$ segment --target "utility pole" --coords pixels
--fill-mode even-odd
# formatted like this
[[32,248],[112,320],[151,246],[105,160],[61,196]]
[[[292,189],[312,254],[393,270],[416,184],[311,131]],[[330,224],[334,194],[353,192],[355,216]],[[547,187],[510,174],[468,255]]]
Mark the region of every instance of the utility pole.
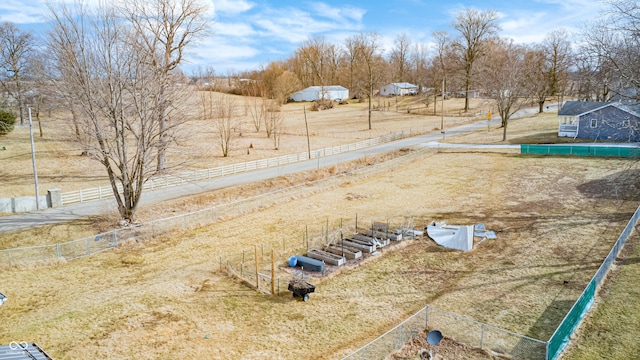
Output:
[[303,106],[304,117],[305,121],[306,133],[307,137],[308,149],[308,157],[309,161],[311,159],[310,144],[308,126],[306,112],[306,106]]
[[444,130],[444,96],[445,98],[444,89],[444,78],[442,81],[442,101],[441,124],[441,130]]
[[35,189],[36,209],[38,210],[40,209],[39,204],[39,200],[38,196],[39,192],[37,175],[35,155],[34,139],[33,135],[32,122],[31,109],[29,105],[28,108],[29,123],[30,139],[31,145],[32,161],[34,177]]

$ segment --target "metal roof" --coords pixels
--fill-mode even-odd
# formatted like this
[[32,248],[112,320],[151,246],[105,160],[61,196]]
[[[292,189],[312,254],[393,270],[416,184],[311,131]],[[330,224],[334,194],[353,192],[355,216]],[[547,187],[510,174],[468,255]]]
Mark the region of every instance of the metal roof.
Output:
[[0,292],[0,305],[1,305],[8,299],[7,296]]
[[392,83],[390,84],[403,89],[410,88],[418,88],[418,86],[407,82],[401,82],[397,83]]
[[52,358],[42,349],[35,343],[21,343],[13,342],[8,345],[0,346],[0,360],[52,360]]
[[336,85],[329,85],[325,86],[311,86],[300,91],[312,90],[319,91],[323,90],[324,91],[343,91],[348,90],[348,89],[342,86]]

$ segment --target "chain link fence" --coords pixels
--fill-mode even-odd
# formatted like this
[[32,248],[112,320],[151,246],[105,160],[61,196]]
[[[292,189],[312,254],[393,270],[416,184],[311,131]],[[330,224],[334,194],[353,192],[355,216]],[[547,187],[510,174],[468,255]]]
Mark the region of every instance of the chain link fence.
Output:
[[445,336],[458,342],[488,351],[499,356],[509,356],[515,359],[532,360],[545,359],[546,353],[546,342],[522,335],[474,320],[427,305],[427,329],[439,329]]
[[546,342],[531,338],[486,324],[482,323],[427,305],[409,318],[343,359],[355,360],[356,359],[379,360],[387,359],[394,353],[401,350],[403,346],[419,335],[426,333],[426,330],[438,329],[444,336],[460,343],[486,350],[499,356],[516,359],[532,360],[545,359],[546,353]]
[[547,359],[551,360],[556,359],[560,356],[568,344],[573,334],[594,303],[598,288],[604,281],[618,255],[626,243],[628,238],[635,228],[640,218],[640,206],[639,206],[625,227],[605,259],[581,295],[556,329],[549,341]]
[[426,329],[427,313],[427,307],[424,307],[404,321],[361,348],[342,359],[347,360],[355,360],[359,359],[374,360],[382,360],[387,359],[389,355],[401,349],[404,345]]
[[[543,359],[553,360],[558,358],[569,342],[572,335],[593,304],[597,289],[605,279],[612,265],[640,219],[640,205],[627,224],[605,259],[583,292],[548,341],[542,341],[472,320],[456,314],[444,311],[428,305],[422,310],[405,321],[413,319],[424,311],[425,320],[421,330],[438,329],[447,337],[464,344],[486,350],[496,355],[516,359],[532,360]],[[404,322],[343,359],[383,359],[401,348],[396,345],[400,342],[406,343],[413,338],[403,337],[400,327]]]

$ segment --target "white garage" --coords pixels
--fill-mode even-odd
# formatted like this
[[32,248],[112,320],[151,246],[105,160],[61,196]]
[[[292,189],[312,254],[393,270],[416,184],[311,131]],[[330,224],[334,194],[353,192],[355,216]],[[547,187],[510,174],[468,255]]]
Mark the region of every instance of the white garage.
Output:
[[391,83],[384,86],[380,89],[380,94],[384,96],[392,96],[396,95],[400,96],[409,95],[416,95],[418,92],[418,86],[405,82],[399,83]]
[[293,101],[315,101],[321,99],[327,99],[331,100],[342,99],[349,99],[349,90],[343,86],[335,85],[329,86],[311,86],[297,92],[293,93],[290,97]]

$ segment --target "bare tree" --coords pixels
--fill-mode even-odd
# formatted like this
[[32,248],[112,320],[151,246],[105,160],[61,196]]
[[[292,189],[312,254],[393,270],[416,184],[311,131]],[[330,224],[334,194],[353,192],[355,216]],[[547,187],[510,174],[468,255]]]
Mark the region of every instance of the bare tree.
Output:
[[609,6],[602,17],[591,23],[584,32],[584,40],[587,45],[584,49],[589,53],[592,64],[596,64],[601,81],[603,99],[609,99],[608,92],[610,91],[620,99],[640,101],[640,66],[638,60],[640,56],[640,3],[635,0],[608,0],[604,2]]
[[564,93],[564,89],[566,85],[569,70],[573,63],[571,43],[569,39],[570,35],[566,29],[559,29],[551,32],[546,35],[542,45],[545,56],[546,67],[546,76],[547,76],[549,96],[556,96],[561,97]]
[[428,64],[429,60],[428,51],[428,45],[425,43],[416,43],[413,47],[410,58],[412,67],[413,67],[412,71],[411,82],[419,86],[419,92],[422,92],[423,86],[428,83],[429,75],[429,68]]
[[465,79],[465,111],[469,111],[469,95],[474,73],[474,65],[477,60],[486,54],[486,48],[487,40],[496,35],[499,29],[499,25],[497,23],[498,15],[497,11],[493,10],[482,11],[470,8],[468,8],[458,13],[452,25],[461,34],[461,39],[455,43],[457,49],[463,66]]
[[288,71],[284,71],[276,78],[273,87],[273,96],[280,105],[286,103],[292,93],[299,89],[300,89],[301,85],[298,79],[292,72]]
[[432,34],[432,36],[435,42],[436,52],[434,60],[434,66],[437,70],[438,75],[439,79],[438,82],[442,82],[442,97],[447,91],[447,81],[448,77],[449,69],[451,65],[447,60],[451,51],[452,43],[448,33],[444,31],[437,31]]
[[361,33],[347,39],[347,43],[351,44],[358,63],[362,69],[362,83],[369,102],[368,111],[368,129],[372,130],[372,108],[374,88],[379,82],[379,80],[382,75],[382,71],[379,71],[384,61],[381,55],[382,47],[379,35],[374,32],[369,33]]
[[352,92],[351,95],[358,98],[360,97],[359,89],[362,88],[358,83],[358,78],[357,74],[359,66],[358,44],[357,37],[354,36],[346,38],[344,46],[344,59],[343,64],[346,69],[348,81],[347,83],[350,90]]
[[513,114],[528,104],[530,100],[526,86],[526,79],[525,74],[527,69],[526,62],[526,48],[523,46],[515,45],[512,40],[501,39],[497,39],[486,45],[491,47],[491,55],[486,58],[483,68],[483,72],[487,89],[494,102],[502,121],[503,133],[503,142],[506,138],[508,121]]
[[390,62],[393,69],[393,77],[395,82],[404,82],[408,80],[409,70],[409,58],[411,43],[411,41],[406,34],[399,34],[394,41],[394,46],[391,50],[390,55]]
[[265,121],[266,114],[269,106],[269,101],[266,95],[266,89],[263,83],[254,82],[248,85],[246,89],[247,102],[245,104],[256,132],[260,132],[262,126]]
[[19,113],[21,125],[25,125],[24,106],[24,95],[25,91],[24,80],[28,68],[28,64],[35,45],[35,38],[31,33],[20,30],[16,25],[10,22],[0,23],[0,72],[0,83],[5,91],[15,99]]
[[544,105],[550,93],[547,63],[544,51],[541,46],[533,46],[527,50],[526,54],[525,54],[527,67],[524,75],[527,89],[533,100],[535,100],[538,105],[538,112],[542,114]]
[[153,67],[163,81],[159,82],[158,103],[165,108],[158,112],[160,128],[160,142],[158,147],[157,170],[163,172],[166,168],[166,149],[171,137],[169,121],[178,121],[171,118],[170,109],[175,101],[175,92],[170,89],[174,86],[170,75],[183,61],[184,51],[190,43],[206,33],[208,25],[206,17],[207,7],[198,0],[129,0],[121,9],[122,13],[128,18],[135,32],[139,51],[145,51],[153,55],[147,57],[152,61],[149,65]]
[[32,108],[32,112],[38,125],[39,131],[39,135],[42,139],[44,135],[41,119],[41,111],[48,107],[52,108],[55,96],[55,91],[50,80],[50,72],[46,67],[45,54],[34,48],[33,55],[28,62],[28,72],[31,76],[31,88],[24,96],[25,103]]
[[229,95],[215,92],[213,105],[215,109],[214,111],[213,124],[214,132],[216,140],[222,151],[223,157],[228,157],[231,150],[231,142],[233,137],[234,131],[238,124],[237,112],[238,108],[235,99]]
[[202,119],[213,119],[213,92],[215,88],[215,71],[212,67],[208,66],[203,68],[198,68],[195,75],[198,79],[198,83],[197,90],[199,99],[202,106]]
[[89,155],[99,161],[106,169],[121,218],[125,224],[134,222],[137,208],[142,195],[143,185],[157,170],[149,165],[156,160],[159,148],[167,146],[169,142],[161,139],[161,119],[168,106],[163,102],[166,78],[152,65],[159,60],[152,58],[159,54],[148,52],[139,41],[138,35],[114,8],[100,7],[91,10],[81,3],[72,10],[62,4],[56,6],[50,5],[52,28],[48,42],[49,53],[55,66],[55,70],[69,95],[76,99],[81,116],[79,129],[87,140]]
[[283,119],[282,114],[280,111],[280,106],[271,103],[267,110],[266,114],[265,123],[265,127],[267,132],[267,136],[273,140],[274,149],[278,150],[280,146],[280,141],[283,130]]
[[303,86],[323,86],[328,85],[327,81],[330,77],[331,61],[329,55],[333,45],[328,43],[324,37],[315,37],[308,40],[297,50],[295,55],[296,65],[295,71],[301,81]]

